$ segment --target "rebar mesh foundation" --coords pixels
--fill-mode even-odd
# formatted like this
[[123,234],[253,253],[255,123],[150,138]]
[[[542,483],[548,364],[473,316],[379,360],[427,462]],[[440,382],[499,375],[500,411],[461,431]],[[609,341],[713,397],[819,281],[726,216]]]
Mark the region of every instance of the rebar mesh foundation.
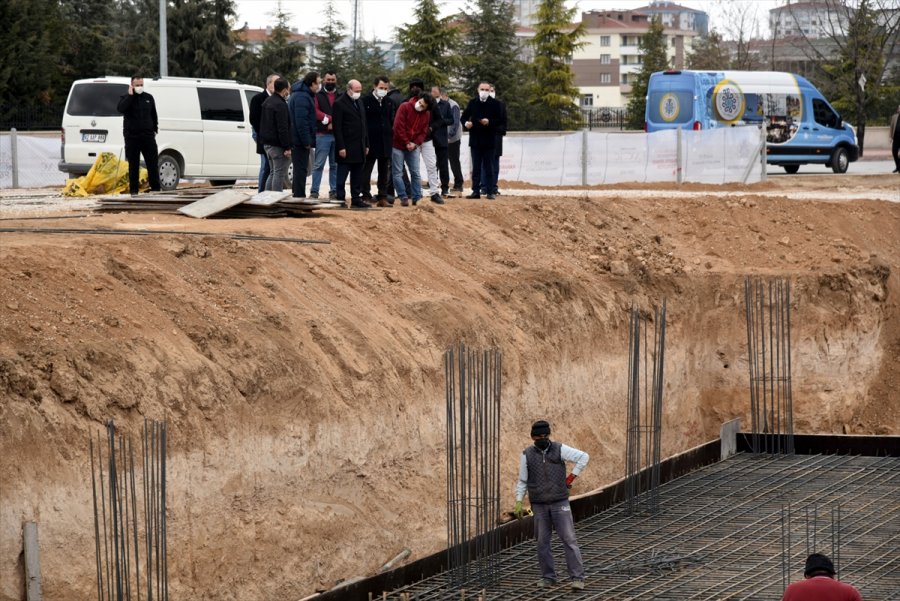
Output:
[[[500,552],[500,580],[486,591],[485,600],[584,599],[608,601],[618,599],[779,599],[782,593],[783,507],[788,501],[797,509],[816,504],[823,508],[840,504],[840,579],[857,587],[866,601],[900,599],[900,458],[821,455],[738,455],[662,485],[659,514],[649,517],[628,514],[624,503],[575,524],[586,570],[586,589],[579,594],[569,590],[566,582],[545,591],[534,587],[539,576],[533,539]],[[452,586],[446,573],[416,583],[387,595],[388,599],[435,600],[478,599],[481,588],[462,593]],[[799,580],[808,549],[806,520],[791,519],[788,525],[791,533],[789,550],[790,581]],[[829,553],[831,520],[823,520],[813,528],[825,546],[818,551]],[[555,538],[553,547],[558,569],[564,573],[563,550]]]

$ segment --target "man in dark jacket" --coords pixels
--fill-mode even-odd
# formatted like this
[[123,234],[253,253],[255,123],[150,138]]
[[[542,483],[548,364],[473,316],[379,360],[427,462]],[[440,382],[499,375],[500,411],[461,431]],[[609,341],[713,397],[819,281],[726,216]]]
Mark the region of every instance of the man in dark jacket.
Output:
[[317,127],[317,138],[313,172],[310,193],[310,198],[318,198],[321,181],[327,161],[329,166],[329,199],[336,199],[336,160],[332,116],[332,107],[338,95],[337,86],[337,77],[335,71],[325,71],[322,88],[315,96]]
[[[493,174],[492,185],[486,189],[483,185],[481,192],[484,194],[491,193],[495,195],[499,194],[498,186],[500,157],[503,155],[503,139],[507,132],[507,110],[504,102],[497,100],[500,107],[500,121],[498,124],[496,132],[496,141],[493,158],[492,170]],[[490,97],[496,99],[495,87],[491,85]]]
[[369,144],[367,136],[365,112],[360,100],[362,87],[358,80],[349,80],[345,93],[336,100],[332,108],[333,128],[337,158],[337,182],[336,186],[337,200],[343,202],[345,198],[345,186],[348,173],[350,177],[351,199],[350,208],[368,208],[372,206],[360,198],[362,187],[362,176]]
[[447,197],[449,193],[450,172],[449,167],[449,128],[453,123],[453,116],[451,106],[444,98],[443,89],[439,86],[433,86],[431,92],[432,96],[435,100],[436,109],[441,117],[432,133],[432,137],[439,176],[442,196]]
[[262,105],[267,98],[273,93],[274,82],[281,76],[277,74],[272,74],[267,77],[265,84],[266,86],[263,91],[255,95],[251,100],[249,110],[249,121],[251,125],[253,139],[256,143],[256,153],[261,156],[258,183],[258,191],[261,192],[265,190],[266,181],[270,172],[270,166],[262,144],[259,139],[260,123],[262,109]]
[[389,87],[389,79],[382,75],[375,79],[372,92],[363,96],[362,101],[365,110],[369,149],[362,176],[362,199],[369,202],[372,198],[371,193],[371,177],[373,168],[377,162],[378,167],[377,178],[377,202],[379,207],[387,206],[387,196],[389,188],[390,171],[392,152],[392,130],[395,108],[393,102],[387,98]]
[[478,97],[471,99],[461,117],[461,121],[469,134],[469,143],[472,161],[473,192],[465,198],[474,199],[480,198],[480,191],[483,187],[488,190],[487,199],[494,199],[495,197],[490,188],[493,181],[493,160],[484,161],[486,157],[492,159],[495,151],[497,128],[501,121],[501,112],[498,102],[490,96],[490,82],[480,82],[478,89]]
[[306,183],[308,171],[310,152],[316,146],[316,120],[314,96],[320,87],[320,79],[318,73],[311,70],[303,79],[292,86],[288,102],[290,116],[292,139],[292,151],[291,155],[293,168],[292,193],[293,198],[305,198]]
[[[522,514],[522,501],[527,490],[533,513],[541,578],[538,582],[538,587],[546,587],[556,584],[557,578],[551,548],[552,531],[556,530],[564,548],[567,567],[571,580],[571,589],[584,589],[584,570],[580,549],[577,543],[569,500],[569,491],[574,481],[588,463],[590,457],[585,452],[550,440],[550,423],[541,419],[533,423],[531,430],[533,445],[526,448],[521,455],[516,494],[515,514],[519,518]],[[566,476],[566,462],[575,463],[571,473]]]
[[158,163],[158,152],[155,136],[158,132],[158,118],[154,98],[143,90],[143,76],[137,75],[132,77],[128,92],[120,98],[117,108],[123,115],[123,129],[125,144],[125,155],[129,168],[129,188],[132,196],[138,194],[140,185],[139,181],[140,159],[142,154],[148,171],[150,190],[160,191],[160,183]]
[[278,78],[274,84],[274,92],[262,105],[260,137],[271,166],[271,172],[267,180],[265,189],[271,191],[282,191],[287,173],[288,164],[291,158],[291,135],[289,111],[287,106],[286,99],[290,91],[289,83],[284,78]]

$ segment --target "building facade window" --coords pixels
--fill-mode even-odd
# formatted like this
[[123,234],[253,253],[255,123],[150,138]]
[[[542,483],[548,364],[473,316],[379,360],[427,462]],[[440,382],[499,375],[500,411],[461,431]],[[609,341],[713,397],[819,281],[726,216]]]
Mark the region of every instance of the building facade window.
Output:
[[610,64],[611,62],[611,55],[609,54],[600,54],[601,64]]
[[602,73],[600,76],[600,80],[601,84],[606,84],[611,83],[611,75],[608,73]]
[[611,45],[611,41],[610,36],[606,35],[608,36],[600,36],[600,46],[604,46],[607,47]]
[[593,107],[593,94],[586,94],[581,96],[581,107]]

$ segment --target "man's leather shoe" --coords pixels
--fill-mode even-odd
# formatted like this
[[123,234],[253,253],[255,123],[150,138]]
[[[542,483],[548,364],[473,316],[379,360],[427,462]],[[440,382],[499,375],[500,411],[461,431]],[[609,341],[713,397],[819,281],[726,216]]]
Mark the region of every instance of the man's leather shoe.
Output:
[[475,192],[472,193],[464,197],[467,199],[480,199],[481,197],[479,193]]
[[486,197],[486,199],[490,200],[494,200],[495,199],[495,195],[493,194],[487,194]]
[[431,195],[430,199],[433,203],[438,204],[444,204],[444,200],[442,199],[440,194],[435,193]]

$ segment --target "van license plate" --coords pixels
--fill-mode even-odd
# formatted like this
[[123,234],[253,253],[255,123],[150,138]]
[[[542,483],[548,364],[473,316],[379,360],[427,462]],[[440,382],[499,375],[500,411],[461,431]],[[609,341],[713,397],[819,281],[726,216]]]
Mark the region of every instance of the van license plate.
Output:
[[90,142],[105,143],[106,139],[106,133],[82,133],[82,142]]

